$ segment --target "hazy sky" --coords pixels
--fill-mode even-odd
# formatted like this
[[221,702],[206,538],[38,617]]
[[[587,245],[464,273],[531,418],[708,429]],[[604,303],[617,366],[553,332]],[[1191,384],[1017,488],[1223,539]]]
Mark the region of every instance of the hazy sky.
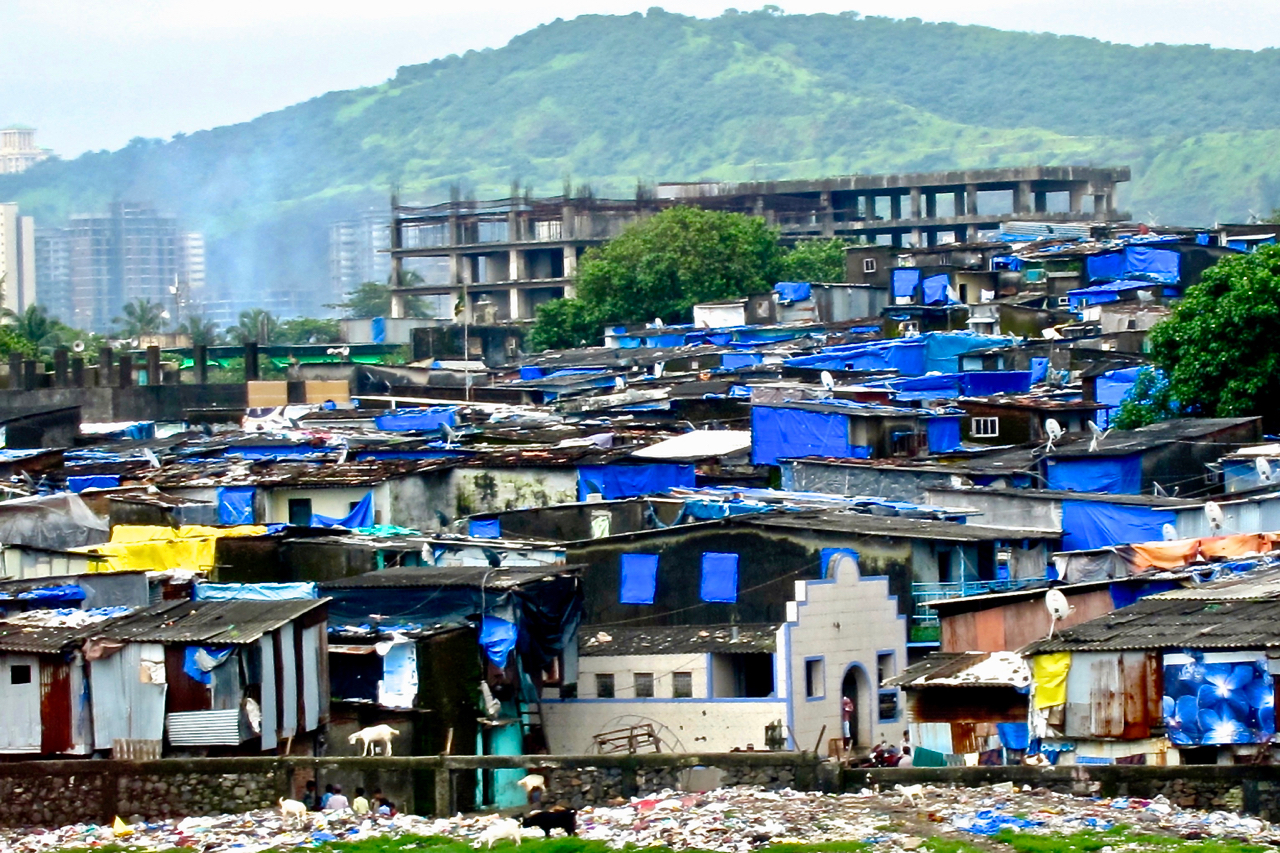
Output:
[[[711,18],[733,4],[732,0],[588,0],[443,2],[439,0],[307,0],[0,0],[0,39],[6,58],[0,95],[0,126],[16,122],[37,126],[39,143],[68,158],[89,149],[118,148],[134,136],[161,137],[237,122],[334,90],[376,84],[393,75],[396,68],[467,50],[501,46],[514,36],[543,22],[590,13],[624,14],[658,5],[670,11]],[[1087,36],[1128,43],[1201,43],[1252,50],[1280,46],[1280,0],[828,0],[774,0],[789,13],[845,11]],[[764,3],[740,3],[745,11]]]

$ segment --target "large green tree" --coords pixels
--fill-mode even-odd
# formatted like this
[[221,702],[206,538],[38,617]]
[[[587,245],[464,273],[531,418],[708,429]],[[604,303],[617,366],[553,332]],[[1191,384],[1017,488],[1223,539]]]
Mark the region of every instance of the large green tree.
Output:
[[278,342],[280,326],[279,322],[269,311],[259,308],[242,311],[239,315],[237,324],[228,328],[226,332],[228,338],[240,344],[250,341],[254,341],[260,344],[265,345]]
[[161,303],[144,298],[137,298],[123,306],[121,315],[113,319],[113,323],[117,325],[121,337],[133,339],[158,334],[163,330],[166,321],[165,308]]
[[1280,246],[1263,246],[1253,253],[1227,257],[1205,271],[1199,283],[1189,287],[1169,318],[1152,328],[1150,335],[1152,355],[1169,380],[1169,392],[1187,414],[1211,417],[1265,415],[1270,426],[1280,422],[1280,399],[1274,391],[1280,384]]
[[[370,281],[362,283],[349,293],[345,301],[325,306],[342,310],[345,317],[354,318],[391,317],[392,287],[390,283]],[[404,299],[404,317],[428,317],[430,314],[422,298],[407,295]],[[423,278],[418,272],[411,270],[402,270],[401,275],[401,286],[408,287],[423,283]]]
[[808,282],[844,282],[846,266],[845,262],[847,243],[839,239],[801,241],[783,257],[784,280]]
[[575,298],[541,305],[532,338],[534,345],[569,346],[585,336],[592,340],[600,335],[600,326],[609,323],[633,324],[659,319],[667,323],[689,322],[693,305],[703,302],[736,298],[771,289],[786,269],[777,236],[760,218],[677,205],[631,226],[618,237],[584,255],[577,271]]

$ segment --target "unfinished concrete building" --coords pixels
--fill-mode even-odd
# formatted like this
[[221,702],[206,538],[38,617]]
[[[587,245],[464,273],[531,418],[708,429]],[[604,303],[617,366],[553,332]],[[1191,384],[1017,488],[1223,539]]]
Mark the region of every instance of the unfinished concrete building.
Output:
[[899,246],[971,241],[1012,221],[1067,223],[1124,221],[1128,216],[1115,207],[1116,185],[1130,179],[1128,167],[1106,168],[1039,166],[914,174],[834,177],[828,179],[741,183],[665,183],[628,201],[565,196],[549,198],[514,197],[487,201],[453,201],[428,207],[402,206],[393,199],[391,245],[393,275],[398,282],[409,259],[436,259],[439,279],[398,288],[393,299],[392,316],[402,316],[405,295],[449,295],[465,310],[465,320],[484,324],[532,319],[538,304],[572,293],[577,263],[583,252],[614,237],[632,222],[670,206],[684,204],[761,216],[789,242],[826,237],[842,237]]

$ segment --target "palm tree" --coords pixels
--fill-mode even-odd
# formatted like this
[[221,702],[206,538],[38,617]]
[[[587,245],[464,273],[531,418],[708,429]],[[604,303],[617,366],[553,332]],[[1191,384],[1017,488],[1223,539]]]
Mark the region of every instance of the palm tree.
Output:
[[211,346],[216,344],[218,339],[218,330],[216,324],[201,315],[191,315],[178,326],[177,332],[189,336],[192,346]]
[[162,304],[145,298],[138,298],[122,306],[122,317],[113,318],[113,322],[119,326],[122,337],[132,339],[155,335],[162,331],[167,313]]
[[15,315],[14,330],[42,348],[47,347],[56,347],[62,343],[61,324],[49,316],[45,307],[37,304],[29,306],[21,315]]
[[264,309],[257,308],[241,312],[236,326],[230,327],[227,331],[228,336],[242,344],[248,341],[254,341],[264,345],[269,344],[278,337],[279,323],[272,314]]

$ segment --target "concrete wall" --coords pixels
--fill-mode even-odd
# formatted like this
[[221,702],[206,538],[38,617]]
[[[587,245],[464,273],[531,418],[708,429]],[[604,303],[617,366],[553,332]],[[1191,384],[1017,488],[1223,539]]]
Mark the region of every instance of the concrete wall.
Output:
[[633,676],[637,672],[654,674],[654,699],[673,699],[674,672],[691,672],[693,698],[708,699],[708,654],[701,652],[684,654],[583,656],[579,657],[579,697],[583,699],[597,699],[595,674],[610,673],[615,675],[615,699],[635,699]]
[[929,487],[923,492],[927,503],[950,507],[974,508],[983,514],[971,519],[972,523],[989,526],[1058,531],[1062,530],[1062,501],[1057,498],[1036,498],[1019,491],[1007,493],[989,489],[958,489]]
[[[878,713],[878,653],[892,653],[895,673],[906,667],[907,619],[899,614],[886,577],[862,578],[857,570],[844,569],[825,580],[796,581],[796,600],[789,604],[784,647],[789,672],[783,682],[791,699],[788,727],[794,748],[815,749],[825,755],[828,740],[841,737],[841,697],[846,675],[850,677],[857,718],[854,743],[868,747],[882,739],[898,740],[906,722],[900,705],[895,719],[880,721]],[[806,660],[821,659],[823,695],[814,698],[806,696]]]
[[453,501],[452,517],[481,513],[500,512],[576,501],[578,497],[578,476],[576,468],[567,466],[552,468],[454,468],[450,483]]
[[387,523],[385,499],[386,488],[385,484],[375,487],[366,486],[333,488],[315,487],[270,490],[265,502],[267,517],[259,523],[289,523],[288,502],[292,499],[311,499],[312,513],[333,517],[344,517],[351,512],[351,504],[360,502],[370,491],[375,491],[374,504],[376,512],[383,510],[383,523]]
[[647,723],[652,724],[663,742],[663,750],[679,751],[704,750],[721,752],[753,746],[763,750],[767,725],[779,722],[786,723],[786,702],[780,699],[682,700],[656,698],[606,700],[588,699],[566,700],[543,700],[543,716],[552,754],[581,754],[594,751],[594,735]]

